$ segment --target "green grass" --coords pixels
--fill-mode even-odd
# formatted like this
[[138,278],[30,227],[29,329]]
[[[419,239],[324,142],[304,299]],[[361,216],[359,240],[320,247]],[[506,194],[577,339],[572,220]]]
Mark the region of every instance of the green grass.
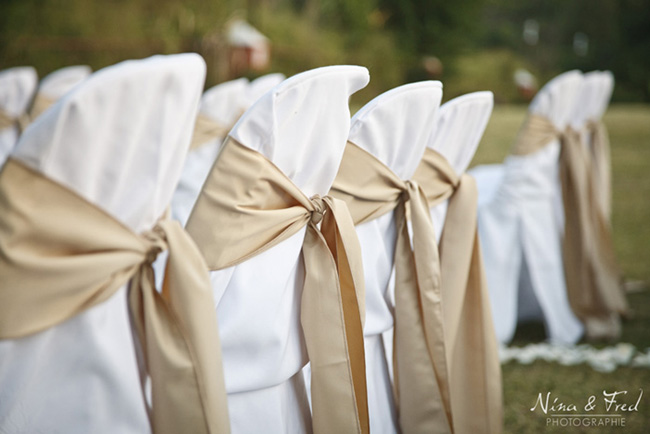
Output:
[[[599,373],[586,365],[568,366],[538,361],[530,365],[521,365],[511,362],[503,366],[504,406],[505,433],[557,433],[561,432],[582,433],[650,433],[650,369],[622,367],[611,373]],[[613,226],[617,255],[626,279],[644,281],[645,290],[627,296],[633,312],[632,317],[624,323],[622,341],[632,343],[640,350],[650,347],[650,292],[647,287],[650,280],[650,179],[650,106],[614,105],[609,110],[604,119],[609,131],[612,150],[613,184]],[[575,403],[580,411],[590,395],[596,395],[602,412],[602,391],[627,390],[628,396],[637,397],[640,388],[646,389],[637,412],[626,415],[625,427],[555,427],[546,425],[547,419],[539,409],[531,413],[539,393],[550,392],[566,404]],[[526,114],[525,106],[496,106],[492,117],[472,165],[501,162],[505,157]],[[542,324],[520,324],[512,344],[520,346],[543,340],[545,336]]]

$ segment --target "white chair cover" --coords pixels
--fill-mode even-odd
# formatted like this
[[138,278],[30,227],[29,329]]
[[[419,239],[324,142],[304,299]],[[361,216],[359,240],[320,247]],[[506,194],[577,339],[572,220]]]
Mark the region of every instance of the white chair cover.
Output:
[[[185,225],[219,150],[224,137],[220,137],[189,151],[177,188],[173,195],[171,207],[172,217]],[[247,103],[248,81],[245,77],[235,80],[224,82],[209,89],[202,95],[199,114],[206,117],[227,129],[233,126],[245,109]]]
[[[561,202],[558,172],[559,142],[555,140],[539,151],[525,156],[509,155],[502,166],[479,166],[469,171],[476,179],[479,190],[479,230],[497,337],[504,344],[513,338],[518,320],[543,316],[549,340],[560,343],[574,343],[582,336],[583,328],[571,310],[567,297],[563,266],[558,206]],[[546,117],[562,132],[572,120],[573,108],[583,79],[579,71],[570,71],[553,79],[536,95],[529,108],[529,113]]]
[[[158,56],[143,60],[125,62],[99,71],[49,110],[25,131],[13,156],[79,194],[137,232],[151,228],[166,209],[179,176],[190,139],[205,73],[205,64],[198,54],[183,54],[172,56]],[[57,326],[21,339],[0,341],[0,432],[107,433],[149,433],[150,427],[143,396],[126,300],[126,286],[107,301],[91,308]]]
[[[436,119],[436,126],[427,146],[443,155],[454,169],[458,176],[464,174],[472,159],[483,135],[493,109],[493,93],[488,91],[467,94],[453,99],[440,106]],[[430,209],[437,241],[439,242],[446,216],[448,200]]]
[[[0,110],[12,118],[16,119],[25,115],[37,85],[38,79],[37,74],[35,69],[31,67],[16,67],[0,71]],[[6,159],[13,149],[18,139],[20,132],[17,124],[15,126],[0,129],[0,168],[3,166]]]
[[[394,288],[391,284],[395,247],[397,237],[394,213],[390,212],[372,221],[357,225],[356,229],[361,246],[366,288],[366,320],[364,328],[370,431],[374,433],[398,433],[398,428],[391,381],[392,345],[387,352],[381,334],[392,331],[394,320]],[[405,85],[389,91],[372,100],[357,112],[353,118],[349,136],[349,140],[375,156],[403,180],[410,179],[419,164],[435,123],[434,118],[442,97],[442,83],[429,81]]]
[[74,65],[59,69],[49,74],[42,79],[39,86],[38,91],[48,98],[55,101],[59,99],[88,77],[92,71],[90,67],[85,65]]
[[247,109],[251,106],[268,91],[286,79],[285,75],[281,73],[273,73],[264,75],[250,82],[247,92],[247,99],[245,109]]
[[[298,433],[311,432],[310,412],[301,370],[308,361],[300,323],[300,303],[304,270],[300,254],[305,233],[304,229],[278,245],[236,266],[211,273],[220,331],[232,433]],[[350,124],[348,97],[369,82],[368,70],[354,66],[332,66],[309,71],[290,78],[268,92],[247,111],[230,132],[230,136],[242,144],[261,153],[287,175],[307,196],[327,194],[336,175],[345,146]]]

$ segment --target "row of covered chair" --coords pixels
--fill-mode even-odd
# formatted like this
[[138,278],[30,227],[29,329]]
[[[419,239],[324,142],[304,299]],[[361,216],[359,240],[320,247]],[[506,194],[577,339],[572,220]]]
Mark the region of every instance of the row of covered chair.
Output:
[[90,75],[91,69],[84,65],[76,65],[62,68],[47,75],[39,83],[37,74],[35,69],[31,67],[17,67],[0,71],[0,167],[12,150],[22,129],[39,116],[56,101]]
[[627,306],[614,253],[611,231],[611,168],[608,138],[601,119],[608,105],[613,87],[613,76],[608,72],[596,71],[584,74],[577,71],[570,71],[556,77],[543,87],[530,104],[528,116],[509,155],[503,164],[480,166],[470,170],[479,185],[479,226],[498,339],[505,344],[512,339],[518,320],[543,319],[549,339],[553,342],[567,344],[575,343],[584,335],[589,339],[617,339],[621,332],[620,316],[626,314]]
[[[490,91],[465,95],[441,105],[442,83],[430,81],[398,87],[375,98],[350,118],[349,96],[369,83],[368,70],[354,66],[334,66],[308,71],[285,80],[281,74],[224,83],[202,93],[206,65],[198,55],[184,54],[124,62],[91,74],[25,129],[0,174],[0,403],[0,431],[31,432],[54,426],[61,432],[284,432],[500,432],[502,420],[501,380],[494,325],[500,340],[510,332],[517,283],[493,284],[504,250],[525,267],[532,280],[531,253],[562,271],[560,248],[532,253],[522,248],[549,234],[542,228],[525,239],[524,223],[497,229],[496,225],[527,214],[543,216],[534,227],[563,226],[557,182],[558,143],[511,156],[502,169],[474,168],[478,183],[465,173],[489,119],[493,103]],[[561,132],[568,123],[554,118],[577,108],[563,100],[578,84],[561,77],[545,86],[530,109],[550,119]],[[563,285],[541,290],[556,292],[554,317],[569,317],[556,331],[572,340],[581,323],[572,316]],[[545,188],[536,207],[506,201],[520,189]],[[564,283],[560,277],[543,272],[544,278]],[[485,250],[486,271],[479,243],[479,233]],[[6,110],[16,120],[21,109]]]

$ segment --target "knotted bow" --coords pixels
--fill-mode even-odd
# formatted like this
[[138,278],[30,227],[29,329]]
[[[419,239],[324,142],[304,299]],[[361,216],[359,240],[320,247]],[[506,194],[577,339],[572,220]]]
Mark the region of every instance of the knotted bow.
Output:
[[[0,291],[0,339],[20,338],[56,325],[111,297],[121,286],[130,281],[129,305],[144,351],[145,362],[152,385],[152,424],[154,433],[229,433],[228,414],[213,296],[205,264],[197,248],[178,223],[163,219],[151,230],[139,236],[106,213],[70,190],[11,158],[0,173],[0,273],[2,280]],[[170,251],[162,292],[156,291],[151,264],[162,250]]]
[[[438,250],[425,195],[416,181],[403,181],[379,160],[353,143],[348,142],[340,168],[330,194],[346,202],[355,224],[369,221],[394,210],[397,224],[397,242],[395,254],[395,329],[394,372],[396,401],[398,405],[400,427],[404,433],[427,433],[452,432],[452,425],[448,370],[446,357]],[[413,231],[413,249],[408,232],[407,213],[411,219]]]
[[205,257],[210,270],[218,270],[238,264],[271,248],[307,226],[302,250],[305,268],[305,278],[302,299],[301,320],[312,371],[311,389],[314,432],[319,433],[367,433],[369,429],[362,324],[364,300],[364,286],[360,247],[352,221],[344,203],[329,196],[308,198],[283,172],[261,154],[228,137],[206,181],[186,227]]
[[563,247],[564,269],[569,299],[573,312],[584,322],[588,336],[613,338],[620,334],[620,329],[613,317],[619,314],[626,314],[627,304],[620,280],[620,274],[615,255],[611,229],[598,199],[598,192],[594,183],[594,167],[588,147],[581,143],[579,133],[568,127],[565,131],[558,131],[551,121],[542,116],[530,115],[519,134],[513,149],[513,154],[526,155],[540,149],[556,138],[561,146],[559,165],[565,220]]
[[449,199],[449,203],[440,243],[440,256],[444,325],[447,347],[447,360],[450,378],[451,409],[454,429],[460,433],[499,433],[502,429],[502,406],[501,373],[497,342],[493,324],[487,284],[485,278],[477,228],[477,203],[478,193],[474,179],[466,173],[459,177],[445,158],[434,150],[427,149],[421,162],[413,177],[420,184],[426,195],[428,203],[431,208]]

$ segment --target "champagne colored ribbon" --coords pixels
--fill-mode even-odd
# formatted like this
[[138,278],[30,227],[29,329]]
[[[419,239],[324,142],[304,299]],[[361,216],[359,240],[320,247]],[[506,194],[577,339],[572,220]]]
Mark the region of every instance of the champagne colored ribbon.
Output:
[[314,433],[369,433],[369,428],[362,323],[365,294],[360,246],[345,203],[327,196],[307,198],[283,172],[261,154],[228,137],[203,188],[187,224],[187,229],[204,255],[210,270],[217,270],[238,264],[280,243],[307,226],[302,250],[305,269],[305,277],[301,311],[301,320],[312,371],[311,389]]
[[37,92],[31,107],[29,114],[29,118],[32,122],[37,119],[40,115],[53,105],[56,101],[56,100],[45,95],[41,92]]
[[19,132],[23,131],[29,123],[28,117],[24,114],[17,117],[13,117],[4,110],[0,109],[0,131],[4,129],[14,127],[14,126],[18,128]]
[[540,149],[554,139],[559,139],[561,146],[559,168],[563,199],[565,222],[563,245],[563,257],[568,296],[572,309],[585,325],[587,335],[592,338],[616,338],[621,333],[617,314],[626,314],[627,304],[621,283],[620,274],[615,255],[613,239],[609,222],[599,203],[597,188],[594,184],[594,168],[589,149],[580,142],[579,133],[568,128],[564,131],[558,131],[550,121],[542,116],[530,115],[519,134],[513,150],[513,154],[524,155]]
[[190,146],[190,150],[196,149],[209,142],[226,137],[230,129],[230,128],[223,125],[204,115],[200,114],[197,116],[192,139]]
[[611,224],[611,203],[612,199],[611,186],[611,155],[610,146],[607,129],[602,121],[587,121],[586,128],[587,138],[591,140],[590,146],[593,159],[592,181],[593,189],[596,195],[596,199],[603,215],[607,220],[608,224]]
[[[2,279],[0,290],[0,339],[21,338],[56,325],[107,299],[130,280],[130,310],[141,340],[146,366],[152,383],[152,403],[151,422],[154,434],[174,434],[182,432],[221,434],[229,432],[228,413],[213,295],[204,261],[195,245],[178,223],[167,219],[160,220],[153,229],[139,236],[112,217],[70,190],[10,158],[0,173],[0,275]],[[152,263],[162,250],[170,250],[162,292],[156,291]]]
[[430,209],[449,198],[446,219],[440,242],[440,259],[445,339],[447,346],[447,364],[449,368],[451,405],[454,430],[459,433],[500,433],[502,429],[503,412],[501,372],[497,343],[477,231],[477,204],[478,194],[474,178],[466,174],[459,177],[444,157],[432,149],[427,149],[413,179],[424,189]]
[[16,120],[4,110],[0,109],[0,130],[2,130],[14,126],[16,122]]
[[[445,346],[438,251],[428,205],[423,191],[415,181],[403,181],[379,160],[353,143],[348,142],[339,171],[330,194],[347,202],[355,224],[369,221],[394,210],[397,224],[397,242],[395,254],[395,328],[394,365],[395,391],[400,428],[405,434],[416,433],[447,433],[452,432],[449,380]],[[411,246],[407,223],[407,213],[410,214],[413,230],[413,249]]]

